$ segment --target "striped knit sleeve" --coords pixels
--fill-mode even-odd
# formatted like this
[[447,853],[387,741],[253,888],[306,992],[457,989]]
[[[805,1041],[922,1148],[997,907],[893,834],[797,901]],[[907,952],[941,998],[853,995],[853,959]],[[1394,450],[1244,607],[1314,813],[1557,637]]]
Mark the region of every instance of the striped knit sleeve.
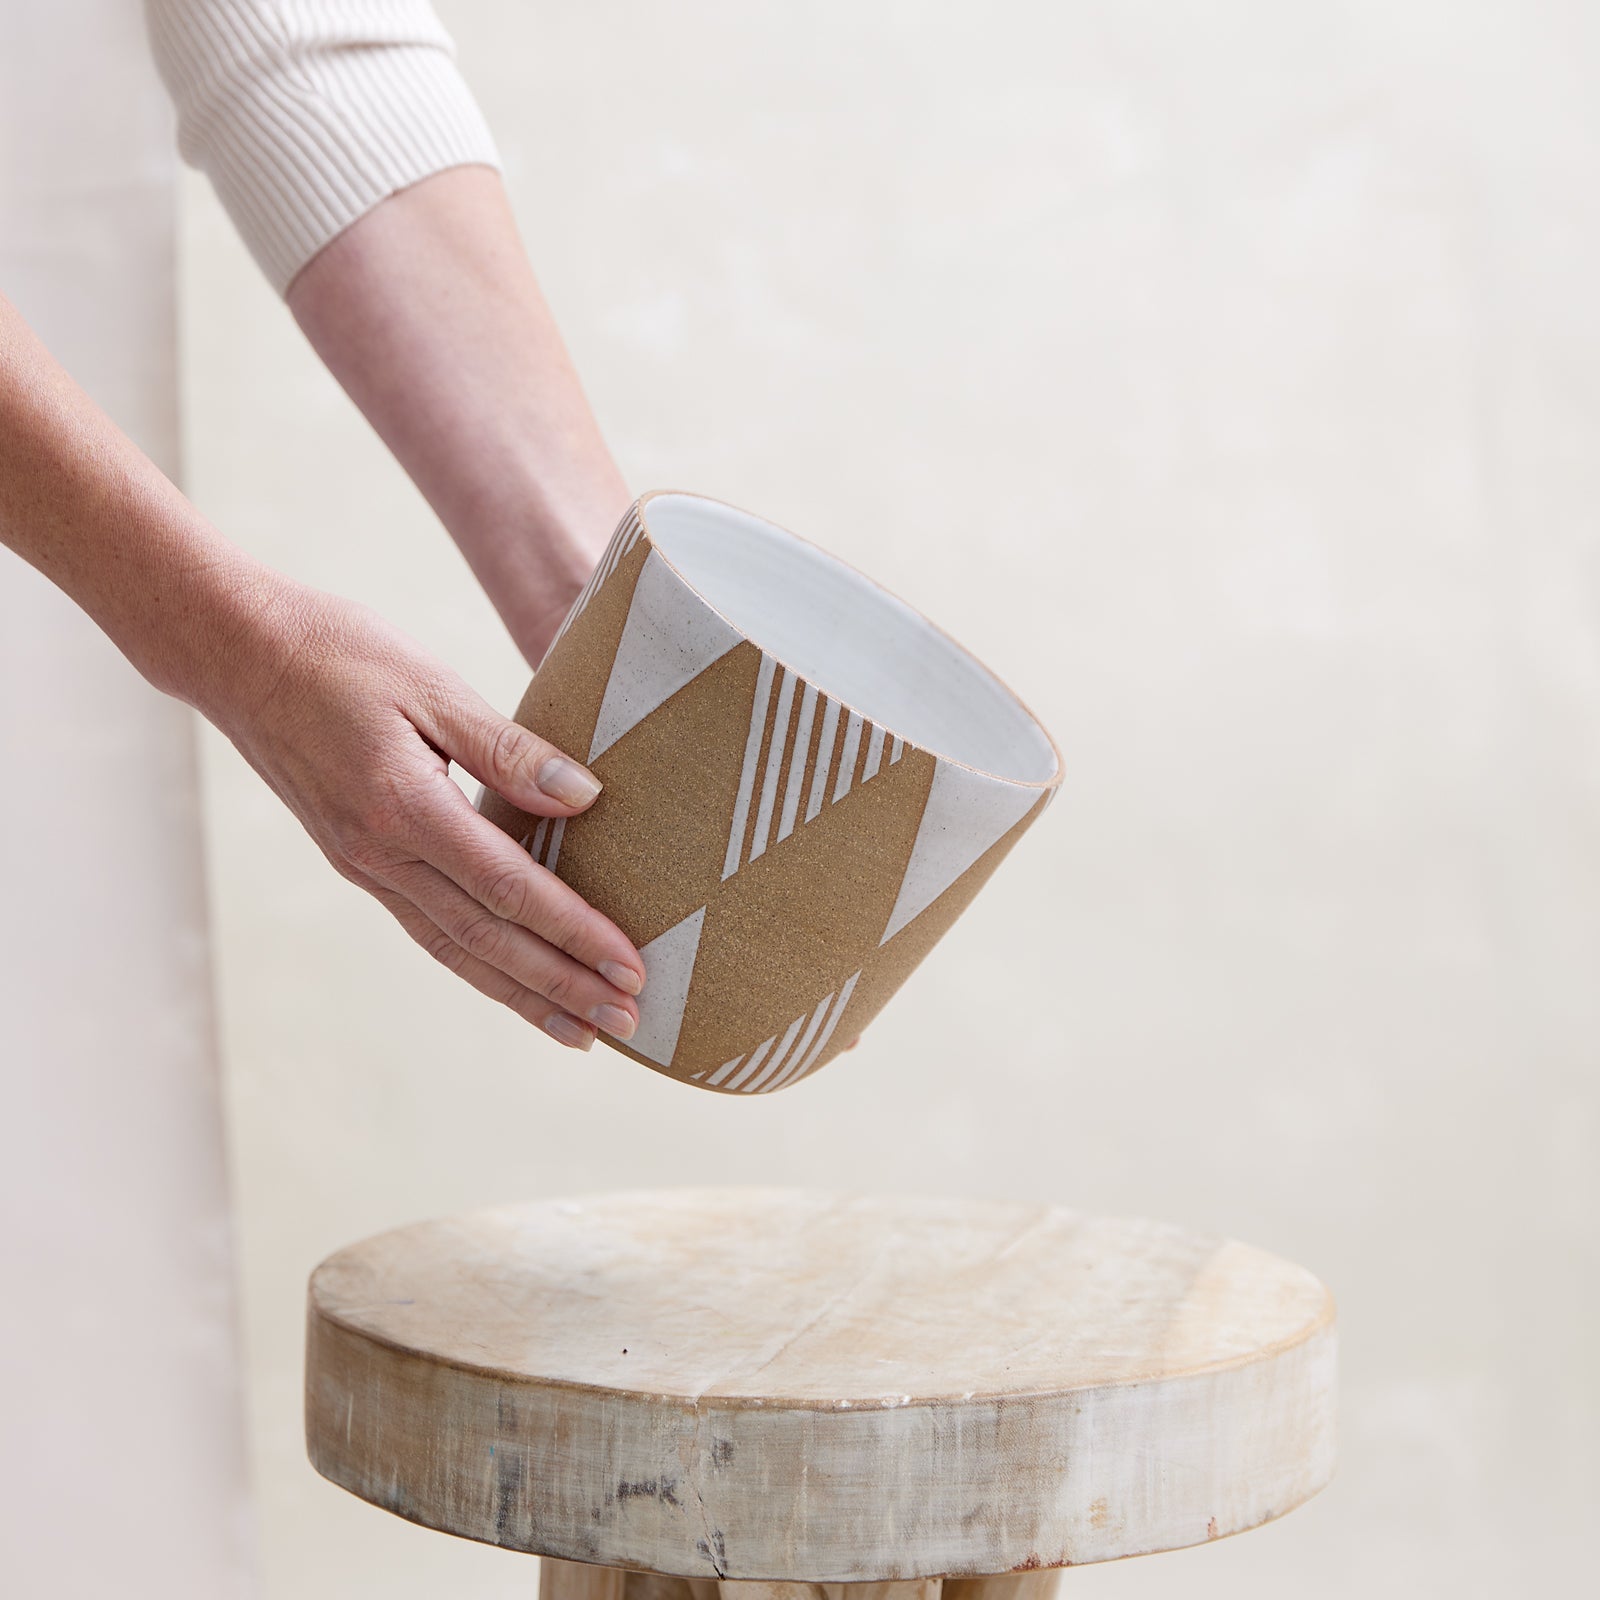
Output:
[[462,164],[500,165],[488,127],[455,65],[452,43],[426,0],[144,0],[157,66],[177,106],[180,155],[207,175],[258,264],[280,294],[316,252],[385,197],[436,172]]

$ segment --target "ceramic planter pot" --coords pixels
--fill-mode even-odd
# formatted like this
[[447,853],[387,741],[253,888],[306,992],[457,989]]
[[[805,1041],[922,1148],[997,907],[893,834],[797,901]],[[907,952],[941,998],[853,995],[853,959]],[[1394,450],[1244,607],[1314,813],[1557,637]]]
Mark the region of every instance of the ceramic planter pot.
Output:
[[657,491],[632,505],[537,671],[516,719],[589,765],[606,787],[589,811],[564,822],[526,815],[492,793],[480,800],[481,811],[608,917],[640,948],[647,972],[637,1033],[625,1044],[601,1034],[602,1042],[672,1077],[720,1092],[763,1094],[813,1075],[865,1027],[970,901],[1058,789],[1060,756],[1042,725],[991,672],[913,609],[823,550],[754,515],[697,495]]

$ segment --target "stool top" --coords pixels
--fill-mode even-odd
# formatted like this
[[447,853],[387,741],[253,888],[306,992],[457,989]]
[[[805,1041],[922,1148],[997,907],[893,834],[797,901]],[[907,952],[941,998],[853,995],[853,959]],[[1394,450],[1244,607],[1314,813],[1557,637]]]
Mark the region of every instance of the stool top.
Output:
[[689,1188],[590,1195],[483,1212],[399,1229],[335,1254],[312,1275],[307,1380],[307,1437],[317,1469],[363,1497],[436,1528],[566,1559],[691,1576],[848,1582],[1023,1570],[1170,1548],[1256,1525],[1313,1494],[1332,1472],[1333,1312],[1329,1293],[1305,1270],[1253,1248],[1152,1224],[993,1201],[772,1189]]

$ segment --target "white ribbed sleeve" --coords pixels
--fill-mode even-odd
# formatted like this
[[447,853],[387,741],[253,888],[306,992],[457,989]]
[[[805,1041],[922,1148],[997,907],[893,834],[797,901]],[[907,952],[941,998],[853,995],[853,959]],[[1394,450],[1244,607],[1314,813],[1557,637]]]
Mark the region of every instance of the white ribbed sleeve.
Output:
[[452,43],[426,0],[144,0],[157,65],[177,107],[180,154],[207,175],[256,260],[279,293],[320,249],[385,197],[436,172],[462,164],[500,165],[488,127],[455,65]]

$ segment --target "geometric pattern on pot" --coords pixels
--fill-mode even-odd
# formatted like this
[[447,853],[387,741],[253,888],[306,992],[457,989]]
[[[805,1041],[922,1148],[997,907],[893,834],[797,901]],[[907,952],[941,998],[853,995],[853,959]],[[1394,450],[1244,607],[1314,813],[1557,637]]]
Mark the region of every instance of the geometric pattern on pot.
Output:
[[[836,804],[853,790],[865,730],[865,756],[860,759],[860,784],[875,778],[882,765],[886,733],[811,685],[802,684],[793,672],[763,654],[752,699],[751,712],[722,876],[724,880],[792,834],[796,825],[815,821],[825,802]],[[774,677],[780,679],[773,725],[784,732],[771,742],[762,761],[762,742]],[[903,755],[903,740],[893,738],[888,759],[891,765]],[[818,731],[807,784],[806,773],[814,725]]]
[[632,505],[536,672],[516,720],[587,761],[606,787],[589,810],[562,823],[528,816],[490,792],[479,809],[622,928],[640,949],[648,973],[633,1040],[601,1042],[671,1077],[722,1093],[768,1093],[811,1077],[877,1014],[1057,792],[1061,761],[1048,735],[1006,686],[908,606],[819,549],[763,520],[700,496],[658,492]]
[[691,1074],[691,1081],[704,1080],[706,1087],[724,1087],[731,1092],[765,1092],[789,1085],[811,1071],[828,1043],[860,977],[859,970],[847,980],[841,990],[829,993],[812,1011],[795,1018],[781,1037],[772,1034],[748,1055],[738,1055],[710,1074]]

